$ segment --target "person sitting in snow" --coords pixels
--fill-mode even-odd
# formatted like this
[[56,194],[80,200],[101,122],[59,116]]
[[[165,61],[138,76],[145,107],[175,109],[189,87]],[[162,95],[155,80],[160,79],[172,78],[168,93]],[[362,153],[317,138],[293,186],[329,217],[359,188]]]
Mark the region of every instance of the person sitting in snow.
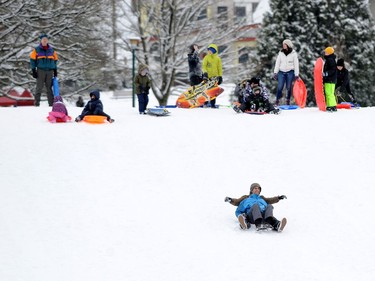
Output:
[[65,122],[69,121],[70,119],[69,115],[68,117],[68,112],[61,96],[59,95],[60,96],[55,96],[53,102],[52,111],[50,112],[49,113],[48,119],[49,121],[54,123],[58,121]]
[[240,198],[236,199],[229,197],[225,197],[225,201],[237,207],[235,214],[238,219],[241,229],[245,230],[250,228],[251,224],[255,224],[257,230],[261,230],[270,226],[276,231],[281,232],[284,228],[287,222],[286,218],[284,218],[280,221],[276,219],[273,215],[273,204],[277,203],[281,200],[288,198],[284,195],[267,198],[261,195],[261,187],[259,183],[253,183],[250,187],[250,195],[244,195]]
[[239,85],[239,89],[236,90],[238,94],[238,102],[241,103],[245,102],[248,97],[252,94],[253,94],[253,87],[257,85],[261,87],[262,88],[262,92],[261,94],[267,99],[269,99],[269,91],[261,81],[259,78],[255,77],[252,78],[243,80]]
[[100,94],[99,90],[95,90],[91,92],[90,93],[90,98],[91,100],[87,103],[82,112],[75,120],[77,122],[82,121],[85,116],[90,115],[98,115],[107,117],[107,121],[111,123],[115,122],[114,121],[110,116],[103,111],[103,105],[100,99]]
[[261,84],[260,79],[258,78],[251,78],[247,83],[249,88],[245,93],[243,97],[242,102],[237,103],[233,108],[237,113],[248,111],[255,112],[264,112],[268,113],[279,114],[280,110],[276,108],[269,102],[268,97],[268,92],[265,86]]

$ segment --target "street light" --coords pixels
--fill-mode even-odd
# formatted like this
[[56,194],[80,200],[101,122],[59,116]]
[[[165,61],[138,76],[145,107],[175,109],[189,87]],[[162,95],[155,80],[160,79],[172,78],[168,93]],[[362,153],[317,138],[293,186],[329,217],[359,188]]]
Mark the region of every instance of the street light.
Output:
[[134,84],[135,76],[135,50],[137,47],[140,40],[138,39],[140,38],[129,38],[130,43],[132,50],[132,107],[135,107],[135,82]]

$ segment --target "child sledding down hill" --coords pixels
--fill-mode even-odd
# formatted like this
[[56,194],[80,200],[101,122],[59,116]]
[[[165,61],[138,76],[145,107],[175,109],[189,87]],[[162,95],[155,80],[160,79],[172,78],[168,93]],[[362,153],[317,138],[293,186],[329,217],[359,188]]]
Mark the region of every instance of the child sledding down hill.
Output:
[[247,82],[250,87],[247,95],[242,96],[239,103],[232,108],[238,113],[247,111],[254,112],[262,112],[276,114],[280,114],[280,109],[276,108],[269,102],[268,98],[268,94],[265,87],[260,84],[260,79],[256,78],[253,78]]
[[53,102],[52,110],[53,111],[49,112],[48,120],[53,123],[58,122],[66,122],[71,120],[72,119],[68,116],[68,112],[64,103],[61,96],[55,96]]
[[103,105],[100,99],[100,94],[99,90],[95,90],[91,92],[90,91],[90,96],[91,100],[87,103],[82,112],[75,120],[77,122],[82,121],[85,116],[90,115],[98,115],[107,117],[107,121],[113,124],[114,120],[115,119],[111,119],[111,117],[103,111]]

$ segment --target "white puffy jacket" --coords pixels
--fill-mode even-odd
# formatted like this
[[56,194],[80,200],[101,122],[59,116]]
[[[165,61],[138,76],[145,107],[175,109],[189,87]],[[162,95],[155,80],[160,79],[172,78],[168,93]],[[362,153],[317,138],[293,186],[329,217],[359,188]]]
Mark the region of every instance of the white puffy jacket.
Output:
[[286,72],[291,71],[289,70],[294,70],[295,76],[299,76],[299,66],[298,55],[296,51],[292,50],[293,51],[286,56],[281,50],[279,53],[275,63],[274,72],[276,75],[279,71]]

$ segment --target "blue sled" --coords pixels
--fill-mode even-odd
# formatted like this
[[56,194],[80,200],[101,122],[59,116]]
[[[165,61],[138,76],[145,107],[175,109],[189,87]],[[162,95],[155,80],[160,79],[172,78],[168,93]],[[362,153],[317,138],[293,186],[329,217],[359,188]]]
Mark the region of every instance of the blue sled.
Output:
[[59,96],[59,90],[58,79],[57,77],[53,77],[52,82],[53,80],[53,92],[54,96]]

